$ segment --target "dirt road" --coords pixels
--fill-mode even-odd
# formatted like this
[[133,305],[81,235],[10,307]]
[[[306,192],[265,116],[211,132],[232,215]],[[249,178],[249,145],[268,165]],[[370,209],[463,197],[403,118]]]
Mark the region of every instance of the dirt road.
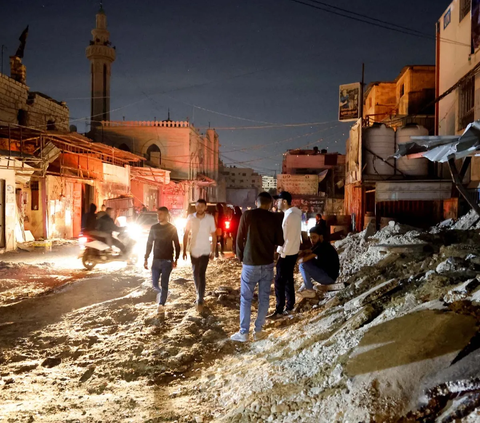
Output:
[[122,421],[136,422],[183,421],[201,421],[207,412],[194,396],[179,395],[188,386],[188,392],[194,392],[195,376],[206,366],[241,347],[227,341],[229,335],[237,330],[239,301],[238,289],[240,265],[232,259],[218,260],[211,263],[208,270],[206,308],[201,316],[194,309],[195,292],[189,263],[184,262],[172,273],[169,297],[165,320],[156,317],[155,293],[150,287],[150,273],[139,266],[127,266],[119,263],[99,266],[90,272],[81,269],[76,247],[68,246],[43,255],[27,253],[11,257],[0,265],[2,275],[0,323],[0,417],[2,422],[89,422]]

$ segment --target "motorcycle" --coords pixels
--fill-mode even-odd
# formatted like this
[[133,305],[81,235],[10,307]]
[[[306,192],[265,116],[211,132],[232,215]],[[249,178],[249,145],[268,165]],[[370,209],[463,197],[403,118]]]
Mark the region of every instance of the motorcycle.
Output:
[[88,270],[92,270],[97,264],[107,263],[117,261],[125,261],[129,264],[136,264],[138,261],[138,255],[133,251],[136,242],[133,238],[129,236],[128,231],[119,233],[118,238],[126,247],[126,251],[123,255],[120,250],[115,247],[110,248],[101,237],[96,237],[90,234],[80,234],[79,241],[81,252],[78,258],[81,258],[83,266]]

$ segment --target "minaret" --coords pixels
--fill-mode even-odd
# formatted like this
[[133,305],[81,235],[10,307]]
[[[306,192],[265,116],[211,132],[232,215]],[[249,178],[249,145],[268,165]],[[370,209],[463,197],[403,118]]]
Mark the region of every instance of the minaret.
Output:
[[99,125],[101,121],[110,121],[110,87],[111,65],[115,58],[115,48],[111,46],[109,39],[109,33],[107,29],[107,22],[106,15],[101,4],[99,12],[96,15],[96,28],[92,30],[92,34],[93,38],[86,50],[86,55],[91,64],[91,129]]

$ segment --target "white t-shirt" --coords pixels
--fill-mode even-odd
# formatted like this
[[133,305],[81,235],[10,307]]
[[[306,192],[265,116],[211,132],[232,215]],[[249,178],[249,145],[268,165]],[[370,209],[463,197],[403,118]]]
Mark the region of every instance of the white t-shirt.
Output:
[[211,215],[206,213],[202,219],[197,218],[196,212],[188,216],[186,224],[186,230],[191,230],[190,253],[192,257],[199,257],[205,255],[209,255],[211,252],[211,248],[210,237],[212,232],[216,232],[216,227],[214,217]]

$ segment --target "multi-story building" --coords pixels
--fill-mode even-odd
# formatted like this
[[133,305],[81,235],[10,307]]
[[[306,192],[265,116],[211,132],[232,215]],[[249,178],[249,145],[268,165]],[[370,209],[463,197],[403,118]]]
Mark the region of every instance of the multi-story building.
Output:
[[262,190],[262,176],[250,168],[238,168],[234,166],[223,167],[223,175],[225,176],[227,189],[245,189],[254,188],[258,190]]
[[395,161],[392,157],[399,144],[409,142],[411,136],[424,136],[433,135],[435,131],[435,112],[434,107],[436,66],[405,66],[395,81],[373,83],[368,86],[364,98],[364,116],[351,128],[346,150],[345,213],[355,215],[356,229],[361,230],[364,226],[366,215],[375,216],[378,224],[391,218],[417,226],[427,226],[445,218],[444,208],[452,199],[452,187],[451,180],[436,172],[436,168],[425,159],[412,160],[406,157]]
[[[480,118],[480,9],[479,1],[463,0],[453,0],[437,22],[437,39],[436,58],[437,72],[436,135],[445,136],[462,134],[468,124]],[[472,157],[470,167],[466,174],[465,181],[470,192],[478,201],[480,197],[480,157]],[[450,176],[444,165],[441,169],[442,176],[446,177]]]
[[405,66],[395,80],[391,82],[373,82],[368,85],[364,95],[364,105],[363,114],[367,126],[377,122],[385,123],[394,128],[401,127],[411,123],[419,124],[427,128],[431,135],[434,131],[434,110],[433,101],[435,97],[435,66],[414,65],[416,66]]
[[269,176],[265,175],[263,175],[262,178],[262,189],[265,191],[276,190],[277,188],[277,181],[276,177]]
[[259,192],[263,191],[262,184],[262,176],[250,168],[239,168],[235,166],[223,166],[221,174],[225,181],[226,191],[226,202],[239,206],[243,208],[254,207],[256,198]]
[[309,213],[342,214],[343,209],[345,167],[345,155],[337,153],[329,153],[325,150],[320,150],[316,147],[311,150],[289,150],[283,154],[282,174],[277,176],[277,187],[279,191],[284,190],[290,192],[299,203],[305,203]]

